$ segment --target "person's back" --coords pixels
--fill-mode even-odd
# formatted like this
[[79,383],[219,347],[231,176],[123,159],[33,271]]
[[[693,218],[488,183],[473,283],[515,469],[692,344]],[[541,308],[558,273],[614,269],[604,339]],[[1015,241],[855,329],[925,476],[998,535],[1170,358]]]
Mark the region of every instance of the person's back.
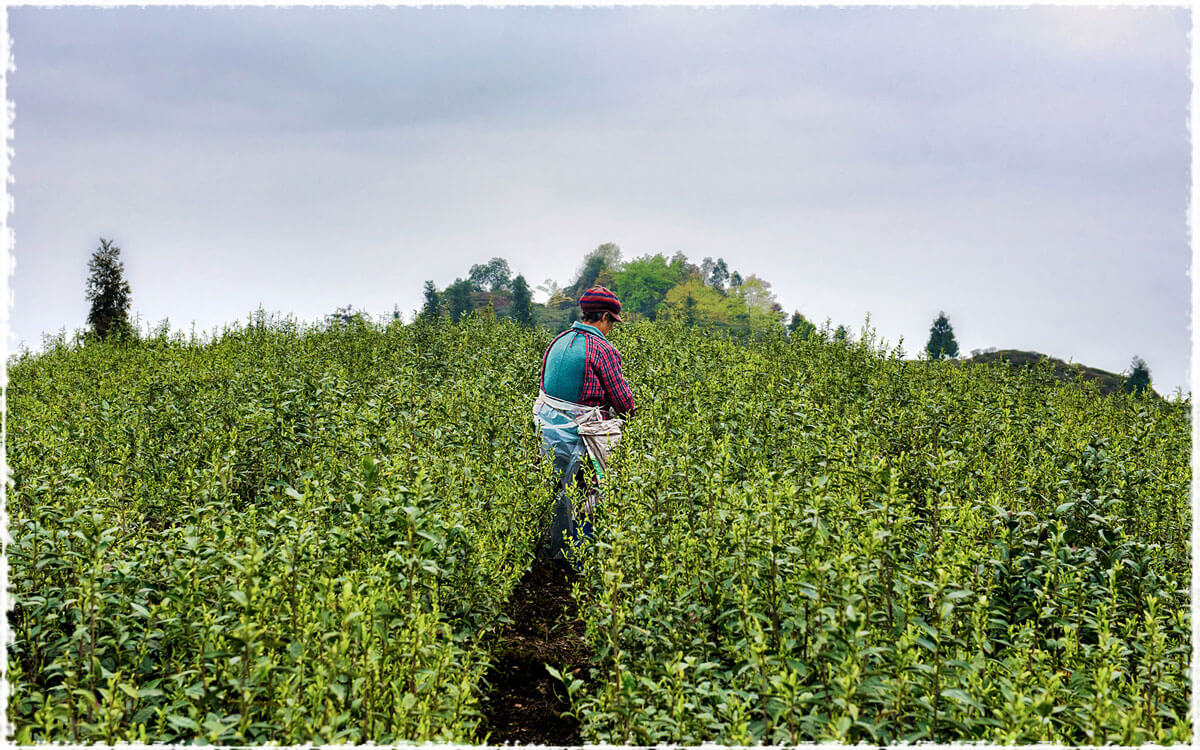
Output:
[[[613,293],[602,287],[592,287],[580,298],[581,319],[554,339],[544,352],[540,380],[541,392],[534,406],[534,416],[542,437],[542,453],[555,461],[558,492],[552,511],[553,518],[542,551],[549,557],[561,557],[565,541],[591,535],[587,520],[577,529],[576,516],[566,495],[566,488],[578,478],[588,451],[579,428],[587,423],[592,429],[598,423],[613,435],[612,443],[619,439],[621,419],[605,420],[602,411],[630,416],[635,410],[633,394],[622,373],[620,354],[605,338],[615,324],[620,321],[620,302]],[[601,455],[592,455],[602,465],[606,458],[604,447],[594,446]],[[589,517],[592,507],[583,509],[583,518]],[[586,439],[596,441],[594,434]]]
[[544,353],[541,377],[541,391],[554,398],[586,406],[598,406],[610,409],[615,413],[632,414],[635,408],[633,394],[623,376],[620,355],[607,340],[605,327],[610,331],[613,323],[604,318],[611,313],[604,313],[588,315],[557,336]]

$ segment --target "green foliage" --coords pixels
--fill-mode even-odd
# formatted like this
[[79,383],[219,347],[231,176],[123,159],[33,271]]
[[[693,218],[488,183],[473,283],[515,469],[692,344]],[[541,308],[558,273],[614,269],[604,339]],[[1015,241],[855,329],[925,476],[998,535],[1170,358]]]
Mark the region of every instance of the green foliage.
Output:
[[437,289],[432,280],[426,280],[424,288],[424,304],[422,309],[421,316],[425,318],[434,318],[441,314],[442,306],[442,301]]
[[622,301],[622,312],[628,311],[653,321],[657,315],[657,309],[664,299],[668,291],[680,281],[677,270],[669,265],[667,259],[661,254],[643,256],[635,260],[626,262],[620,271],[615,275],[612,289]]
[[86,298],[91,305],[87,321],[93,335],[102,340],[114,335],[120,336],[132,332],[128,315],[131,291],[129,283],[124,279],[124,266],[120,258],[120,248],[107,239],[100,238],[100,247],[95,250],[88,264],[90,274],[87,284]]
[[487,263],[473,265],[470,270],[468,279],[474,291],[490,291],[494,293],[509,289],[511,282],[511,271],[506,260],[498,257],[494,257]]
[[548,277],[543,284],[538,286],[537,289],[547,294],[547,301],[545,305],[547,309],[558,310],[573,305],[574,301],[570,299],[563,288],[556,282]]
[[931,359],[938,360],[948,357],[952,358],[958,356],[959,351],[952,327],[944,312],[940,312],[931,326],[929,339],[926,347],[926,351]]
[[689,262],[685,254],[678,250],[672,257],[669,265],[676,280],[680,283],[694,275],[699,274],[700,270],[696,265]]
[[[830,343],[829,324],[805,340],[777,325],[751,340],[668,322],[619,325],[612,334],[640,404],[614,457],[576,594],[595,656],[591,679],[563,675],[587,742],[604,744],[972,741],[1005,744],[1187,744],[1190,740],[1190,402],[1101,396],[1093,383],[1061,383],[1047,363],[1027,370],[906,360],[878,348],[869,329],[852,341]],[[484,742],[479,703],[503,606],[529,561],[550,500],[548,471],[528,412],[549,333],[475,313],[463,318],[308,328],[260,317],[209,342],[170,336],[165,329],[136,346],[57,344],[9,363],[10,573],[9,715],[17,742],[250,744]]]
[[[467,280],[459,279],[445,290],[442,296],[452,319],[458,321],[465,313],[492,305],[497,312],[557,331],[568,326],[578,317],[577,300],[589,287],[600,285],[612,289],[621,300],[629,321],[641,319],[656,320],[660,315],[693,324],[752,334],[779,327],[786,317],[770,289],[770,283],[756,276],[743,277],[739,272],[730,273],[724,259],[705,258],[700,268],[690,263],[682,252],[675,253],[669,261],[663,254],[648,255],[623,263],[620,249],[615,243],[605,243],[586,254],[572,284],[564,288],[550,278],[536,288],[548,295],[545,304],[529,302],[528,317],[524,312],[524,290],[519,295],[508,265],[503,258],[494,258],[487,264],[472,266]],[[425,311],[437,308],[429,303],[437,288],[427,281]]]
[[352,305],[347,305],[338,308],[332,313],[325,317],[325,322],[327,326],[335,327],[337,326],[360,325],[366,323],[368,319],[365,311],[355,310]]
[[1124,385],[1125,392],[1141,396],[1151,385],[1150,371],[1145,361],[1139,357],[1135,355],[1131,361],[1130,370],[1130,374],[1125,378]]
[[[747,277],[727,295],[728,306],[733,316],[744,310],[747,316],[748,330],[761,331],[781,327],[784,316],[770,288],[770,283],[754,275]],[[723,261],[718,261],[718,269],[723,265]]]
[[584,256],[583,263],[572,285],[565,290],[567,296],[574,302],[589,288],[598,284],[605,285],[600,279],[602,273],[608,272],[607,279],[610,284],[621,263],[621,251],[615,243],[604,243]]
[[974,350],[969,361],[973,364],[984,364],[994,362],[1003,362],[1014,368],[1037,366],[1048,366],[1054,374],[1062,380],[1071,381],[1091,380],[1096,383],[1102,394],[1112,394],[1124,391],[1125,379],[1123,375],[1076,363],[1071,363],[1037,352],[1010,349],[998,350],[990,348],[982,351]]
[[768,283],[755,276],[746,277],[742,284],[727,293],[707,284],[696,274],[667,291],[661,306],[667,319],[689,325],[701,325],[742,332],[761,332],[777,328],[782,330],[781,317]]
[[714,264],[708,278],[708,283],[719,291],[724,291],[724,287],[729,278],[729,273],[727,265],[723,258],[719,258]]
[[729,323],[729,312],[725,297],[716,290],[708,286],[699,278],[693,277],[669,290],[663,302],[668,319],[684,322],[689,325],[700,324]]
[[523,275],[518,275],[512,283],[512,296],[510,312],[510,316],[519,323],[526,326],[530,325],[532,320],[531,301],[531,291]]
[[19,741],[261,744],[426,741],[480,743],[480,703],[489,642],[506,597],[530,559],[548,493],[528,410],[537,388],[534,368],[549,335],[470,314],[459,326],[440,318],[410,326],[365,324],[312,330],[260,320],[209,343],[161,338],[131,348],[105,342],[21,357],[10,365],[8,456],[15,480],[8,498],[12,602],[8,679],[13,689],[8,711]]
[[1061,383],[1047,366],[1027,371],[902,360],[900,353],[879,351],[870,331],[845,344],[778,334],[745,344],[683,326],[639,323],[616,328],[612,337],[639,398],[639,417],[630,421],[610,469],[594,542],[584,549],[584,576],[575,588],[597,662],[588,681],[570,686],[587,743],[645,745],[952,742],[1092,744],[1188,743],[1190,739],[1190,405],[1100,395],[1093,384]]
[[445,290],[444,294],[451,320],[457,322],[474,309],[474,289],[471,281],[459,278]]
[[816,326],[800,313],[796,310],[792,316],[788,325],[788,330],[790,334],[796,336],[802,340],[808,339],[816,330]]
[[572,310],[578,310],[574,306],[566,309],[552,308],[548,305],[534,303],[531,307],[533,324],[537,327],[557,332],[566,328],[570,325],[569,318]]

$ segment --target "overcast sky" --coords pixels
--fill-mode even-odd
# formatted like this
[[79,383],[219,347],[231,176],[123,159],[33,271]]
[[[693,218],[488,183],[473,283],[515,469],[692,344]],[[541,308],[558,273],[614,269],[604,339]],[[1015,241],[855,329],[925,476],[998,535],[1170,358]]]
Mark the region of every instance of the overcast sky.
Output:
[[628,258],[659,252],[725,258],[732,269],[766,278],[785,309],[859,329],[868,313],[879,336],[918,352],[939,309],[949,314],[962,352],[987,347],[1030,349],[1118,372],[1137,354],[1146,359],[1160,393],[1188,386],[1190,287],[1186,210],[1190,187],[1188,11],[1176,8],[322,8],[15,8],[8,11],[14,61],[7,94],[15,107],[13,175],[15,266],[9,350],[85,324],[87,261],[102,235],[120,245],[140,319],[209,331],[262,307],[312,321],[346,303],[376,314],[417,309],[426,278],[442,287],[494,255],[537,285],[548,277],[567,284],[587,250],[614,241]]

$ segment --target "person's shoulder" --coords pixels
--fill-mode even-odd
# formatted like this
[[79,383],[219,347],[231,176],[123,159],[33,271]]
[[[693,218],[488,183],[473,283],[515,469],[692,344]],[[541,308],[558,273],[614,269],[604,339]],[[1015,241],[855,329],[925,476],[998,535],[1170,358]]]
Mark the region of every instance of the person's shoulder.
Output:
[[589,333],[588,340],[593,343],[597,351],[616,356],[620,356],[617,350],[603,335],[597,335],[593,333]]

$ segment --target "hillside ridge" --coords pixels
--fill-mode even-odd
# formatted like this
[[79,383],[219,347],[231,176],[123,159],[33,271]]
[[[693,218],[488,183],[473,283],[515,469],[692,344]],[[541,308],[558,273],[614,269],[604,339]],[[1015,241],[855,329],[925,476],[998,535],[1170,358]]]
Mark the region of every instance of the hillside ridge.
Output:
[[[966,363],[978,363],[1005,362],[1014,367],[1030,367],[1044,361],[1050,365],[1056,377],[1064,381],[1081,380],[1090,380],[1096,382],[1104,396],[1123,392],[1125,380],[1123,375],[1078,363],[1069,362],[1040,352],[1015,349],[1003,349],[989,352],[984,352],[962,360]],[[1151,386],[1148,390],[1154,397],[1162,398]]]

